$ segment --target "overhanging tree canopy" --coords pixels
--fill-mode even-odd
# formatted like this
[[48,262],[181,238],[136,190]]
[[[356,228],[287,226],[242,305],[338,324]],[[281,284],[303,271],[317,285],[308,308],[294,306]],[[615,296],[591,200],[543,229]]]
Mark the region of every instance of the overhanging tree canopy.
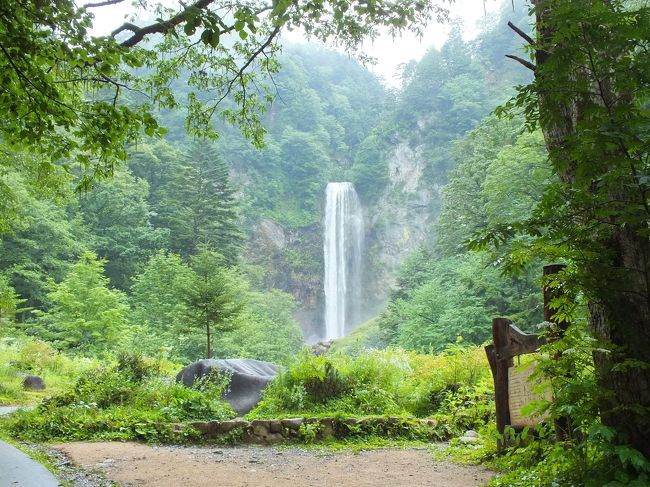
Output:
[[[156,19],[148,22],[134,20],[115,27],[109,36],[93,37],[90,32],[93,20],[106,5],[128,4],[127,0],[107,0],[86,3],[78,7],[73,0],[11,0],[0,4],[0,102],[0,130],[5,143],[12,147],[27,147],[45,156],[42,169],[47,170],[52,160],[72,159],[85,170],[84,185],[93,177],[111,174],[114,163],[126,157],[125,147],[144,133],[152,136],[163,132],[154,115],[157,109],[187,106],[186,128],[195,135],[216,136],[211,120],[215,114],[239,126],[245,135],[260,146],[263,133],[259,116],[272,97],[272,91],[260,85],[260,79],[277,71],[278,37],[282,29],[302,28],[308,36],[340,44],[354,51],[365,37],[377,36],[379,26],[386,26],[392,33],[407,28],[418,32],[432,16],[443,17],[446,10],[428,0],[409,0],[401,2],[378,0],[358,2],[349,0],[279,1],[248,0],[233,3],[227,0],[199,0],[191,4],[180,2],[170,8],[168,3],[149,5],[148,12],[154,11]],[[188,74],[188,83],[194,90],[186,100],[177,100],[169,85],[183,72]]]

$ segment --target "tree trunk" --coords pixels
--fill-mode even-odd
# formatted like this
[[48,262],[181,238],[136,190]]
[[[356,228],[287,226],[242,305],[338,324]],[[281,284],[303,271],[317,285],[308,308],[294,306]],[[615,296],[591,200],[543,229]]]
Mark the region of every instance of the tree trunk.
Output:
[[601,343],[610,344],[611,353],[595,352],[594,359],[599,381],[603,394],[600,404],[602,423],[613,427],[620,433],[624,442],[628,442],[650,459],[650,368],[647,363],[650,352],[650,303],[647,280],[649,247],[646,239],[630,228],[617,228],[613,233],[610,244],[618,260],[615,264],[621,272],[618,277],[614,272],[612,278],[602,283],[598,296],[589,303],[589,322],[592,333]]
[[[590,129],[594,127],[594,107],[612,115],[604,118],[604,125],[616,126],[617,121],[627,121],[620,113],[632,113],[632,93],[617,93],[612,89],[614,76],[625,76],[614,71],[593,70],[589,56],[609,57],[613,60],[630,52],[596,47],[600,52],[591,53],[592,45],[586,35],[582,52],[575,49],[576,56],[588,53],[573,66],[565,68],[552,57],[565,55],[573,46],[558,44],[556,35],[562,27],[570,26],[580,29],[590,20],[589,16],[562,19],[554,16],[554,8],[569,4],[560,0],[533,0],[537,26],[535,81],[535,91],[539,105],[539,119],[553,166],[566,187],[570,208],[575,210],[576,225],[582,225],[590,237],[573,248],[584,253],[581,274],[583,286],[589,302],[589,323],[592,334],[608,352],[594,352],[594,361],[602,394],[599,401],[602,422],[616,429],[622,442],[629,443],[650,459],[650,309],[648,217],[647,197],[637,177],[635,163],[639,162],[625,144],[624,136],[612,135],[613,144],[581,145],[580,138],[591,134],[580,131],[584,121]],[[607,203],[609,212],[600,220],[603,202]],[[592,151],[588,157],[582,156],[576,147]],[[600,7],[610,4],[604,0],[592,2]],[[586,25],[586,29],[596,33],[592,25]],[[582,7],[588,10],[590,1]]]
[[206,321],[207,346],[207,357],[205,358],[211,359],[212,357],[212,349],[211,336],[211,332],[210,323]]

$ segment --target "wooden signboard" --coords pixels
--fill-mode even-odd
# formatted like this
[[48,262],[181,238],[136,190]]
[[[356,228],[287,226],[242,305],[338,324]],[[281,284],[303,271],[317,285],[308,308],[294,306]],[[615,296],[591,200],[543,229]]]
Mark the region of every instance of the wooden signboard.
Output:
[[531,379],[531,376],[535,370],[535,361],[523,366],[516,366],[508,368],[508,400],[510,416],[510,425],[517,429],[527,427],[533,427],[547,419],[548,414],[533,417],[523,414],[522,409],[534,401],[543,400],[551,401],[552,397],[550,388],[546,388],[543,393],[537,391],[538,384]]
[[[541,398],[530,389],[532,385],[525,380],[532,374],[532,369],[521,374],[514,366],[514,356],[536,352],[545,341],[534,335],[524,333],[520,330],[509,320],[505,318],[494,318],[492,326],[494,344],[490,345],[485,348],[494,379],[497,429],[503,435],[506,426],[517,426],[521,427],[529,425],[526,419],[522,417],[521,408],[532,400]],[[518,424],[513,422],[513,417]]]

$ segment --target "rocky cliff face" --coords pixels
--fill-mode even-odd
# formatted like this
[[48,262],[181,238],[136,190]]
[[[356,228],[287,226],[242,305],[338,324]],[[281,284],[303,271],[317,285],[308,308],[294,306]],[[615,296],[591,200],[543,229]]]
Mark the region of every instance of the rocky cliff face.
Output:
[[323,257],[322,230],[318,224],[300,228],[296,230],[287,229],[270,219],[262,219],[254,228],[246,250],[246,261],[252,264],[258,265],[264,269],[263,285],[268,288],[280,289],[293,295],[298,306],[294,316],[302,327],[306,339],[310,344],[319,340],[322,327],[323,285]]
[[425,163],[420,147],[412,148],[407,143],[398,143],[388,161],[390,182],[376,205],[368,209],[368,220],[367,249],[368,253],[367,272],[367,297],[370,317],[382,309],[395,282],[395,275],[403,259],[417,247],[430,241],[432,226],[438,213],[441,185],[431,185],[424,180]]

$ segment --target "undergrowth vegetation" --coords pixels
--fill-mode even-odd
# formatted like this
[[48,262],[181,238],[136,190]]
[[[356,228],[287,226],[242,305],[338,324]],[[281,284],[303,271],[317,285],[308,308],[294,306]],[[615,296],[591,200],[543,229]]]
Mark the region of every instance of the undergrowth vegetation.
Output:
[[262,402],[248,416],[252,418],[351,416],[385,415],[400,416],[432,417],[445,421],[456,432],[479,427],[491,419],[494,410],[491,378],[483,350],[478,347],[464,348],[459,345],[452,345],[443,353],[435,356],[394,349],[367,351],[353,357],[342,354],[316,357],[305,352],[264,391]]
[[[539,373],[551,379],[554,397],[552,402],[538,404],[537,411],[548,411],[550,420],[534,429],[515,436],[511,431],[513,446],[503,454],[493,456],[488,449],[486,458],[492,457],[493,466],[504,473],[493,481],[494,486],[603,486],[614,487],[625,486],[640,487],[650,485],[650,461],[639,451],[631,447],[628,442],[618,442],[616,430],[602,423],[599,406],[603,401],[604,391],[599,386],[593,362],[594,354],[603,350],[602,345],[588,334],[584,317],[574,316],[572,325],[561,339],[541,347],[537,368]],[[562,425],[563,431],[558,434],[557,425]],[[495,442],[487,448],[494,448]]]
[[[71,358],[55,350],[52,346],[45,342],[32,339],[15,339],[5,338],[0,340],[0,405],[23,405],[38,402],[46,396],[70,386],[81,375],[91,368],[97,366],[98,360],[86,358]],[[22,385],[24,374],[34,374],[40,376],[45,382],[47,389],[42,391],[36,390],[25,390]]]
[[12,437],[24,440],[43,441],[58,441],[92,439],[115,440],[175,441],[180,442],[196,439],[196,431],[190,428],[174,428],[174,423],[188,421],[211,420],[222,420],[234,417],[233,411],[220,397],[228,382],[224,380],[205,382],[192,389],[176,383],[170,376],[170,364],[131,354],[120,354],[113,365],[92,369],[79,378],[73,386],[46,399],[35,409],[18,412],[6,421],[4,427]]
[[[576,316],[562,339],[544,345],[537,356],[535,373],[550,380],[553,391],[553,401],[537,401],[526,408],[528,412],[537,415],[544,412],[548,414],[546,422],[518,433],[510,428],[506,429],[508,449],[497,451],[497,444],[505,439],[497,434],[495,424],[491,422],[480,429],[482,446],[457,444],[448,452],[454,459],[486,465],[501,473],[489,484],[495,487],[537,487],[541,486],[562,487],[597,486],[618,487],[622,486],[643,487],[650,485],[650,461],[639,451],[627,444],[616,442],[616,430],[601,423],[599,412],[602,391],[598,386],[592,359],[593,354],[601,345],[588,335],[584,318]],[[556,425],[562,426],[562,432],[558,434]]]
[[[431,439],[416,418],[434,418],[437,438],[446,438],[483,425],[494,416],[492,385],[483,351],[479,347],[464,348],[458,344],[435,356],[394,349],[365,351],[353,356],[337,353],[330,356],[313,356],[306,350],[264,391],[262,402],[248,415],[248,419],[300,417],[328,417],[347,418],[377,416],[398,416],[402,420],[391,420],[390,425],[397,425],[389,436],[416,439]],[[180,428],[177,423],[223,420],[236,416],[221,396],[228,384],[226,379],[213,379],[188,388],[172,379],[179,366],[169,362],[151,359],[135,354],[123,353],[101,365],[91,363],[75,381],[45,399],[35,409],[18,412],[3,421],[1,429],[14,438],[31,441],[108,440],[136,440],[170,442],[198,441],[199,433],[191,427]],[[356,437],[373,438],[373,431],[362,421],[353,425],[360,430],[348,432]],[[308,443],[310,436],[318,437],[318,431],[304,431],[299,437]],[[70,360],[62,356],[59,360]]]

